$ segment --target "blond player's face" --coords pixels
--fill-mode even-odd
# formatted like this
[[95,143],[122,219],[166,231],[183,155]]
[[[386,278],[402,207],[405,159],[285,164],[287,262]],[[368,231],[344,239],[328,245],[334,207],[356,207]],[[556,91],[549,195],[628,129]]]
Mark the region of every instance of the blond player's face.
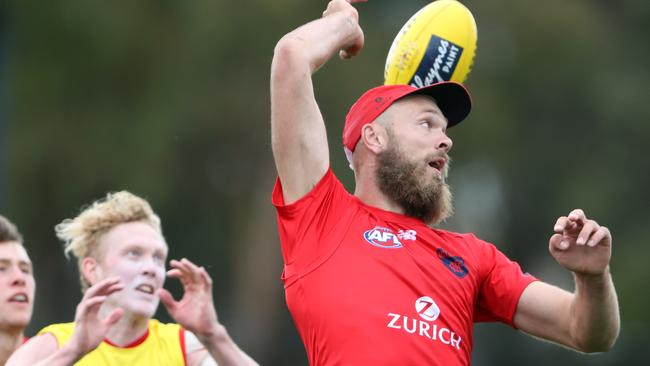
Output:
[[0,329],[14,328],[18,327],[23,328],[28,324],[32,316],[35,287],[35,282],[32,270],[32,263],[24,247],[16,242],[5,242],[0,244]]
[[102,279],[114,276],[119,277],[125,285],[124,290],[112,294],[105,303],[112,308],[121,307],[128,313],[149,317],[153,316],[159,303],[158,290],[163,286],[165,278],[165,263],[168,252],[168,248],[161,234],[149,225],[142,222],[134,222],[117,225],[105,234],[100,241],[101,258],[98,264],[98,269]]

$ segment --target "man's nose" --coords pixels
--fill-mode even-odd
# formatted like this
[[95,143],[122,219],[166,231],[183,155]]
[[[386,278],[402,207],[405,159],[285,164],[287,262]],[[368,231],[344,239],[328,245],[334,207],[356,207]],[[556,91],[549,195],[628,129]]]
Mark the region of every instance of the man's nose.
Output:
[[27,276],[28,276],[24,271],[17,267],[13,267],[11,275],[11,282],[12,286],[24,286],[26,283]]
[[155,260],[154,259],[150,257],[151,258],[144,259],[143,267],[142,268],[142,272],[143,274],[149,276],[154,277],[156,276],[158,271],[157,270],[159,266],[157,265]]
[[443,150],[447,153],[451,149],[453,145],[453,141],[452,140],[446,133],[442,132],[440,137],[437,142],[436,147],[438,149]]

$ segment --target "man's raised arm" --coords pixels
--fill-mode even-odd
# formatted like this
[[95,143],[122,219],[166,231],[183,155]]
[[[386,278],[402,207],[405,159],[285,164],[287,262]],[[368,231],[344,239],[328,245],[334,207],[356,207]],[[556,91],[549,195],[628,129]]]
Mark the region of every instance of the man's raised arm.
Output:
[[322,18],[306,24],[285,35],[276,45],[271,69],[271,104],[272,148],[279,177],[282,184],[285,203],[292,203],[310,191],[321,178],[329,167],[329,152],[324,121],[315,99],[311,76],[317,70],[335,53],[339,50],[341,58],[348,58],[357,54],[363,46],[363,33],[358,23],[358,13],[351,4],[366,0],[331,0]]

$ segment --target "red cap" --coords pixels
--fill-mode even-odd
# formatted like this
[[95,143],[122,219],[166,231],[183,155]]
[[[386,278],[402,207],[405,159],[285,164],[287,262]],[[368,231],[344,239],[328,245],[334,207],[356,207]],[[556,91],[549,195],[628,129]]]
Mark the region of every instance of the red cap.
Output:
[[356,101],[347,114],[343,131],[343,144],[349,151],[353,152],[360,138],[362,126],[373,121],[397,100],[409,95],[427,95],[433,97],[441,111],[448,121],[448,127],[457,124],[466,118],[470,111],[472,102],[469,93],[462,84],[452,82],[441,82],[420,88],[416,88],[409,85],[384,85],[368,90]]

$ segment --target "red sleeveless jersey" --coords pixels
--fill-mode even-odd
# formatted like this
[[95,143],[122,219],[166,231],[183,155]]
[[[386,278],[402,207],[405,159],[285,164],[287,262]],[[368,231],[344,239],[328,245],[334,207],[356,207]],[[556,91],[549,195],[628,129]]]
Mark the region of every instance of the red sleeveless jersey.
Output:
[[459,234],[431,228],[419,220],[366,205],[346,191],[330,169],[312,191],[294,203],[285,206],[279,179],[274,189],[273,202],[277,210],[279,232],[284,262],[283,279],[287,304],[306,349],[309,363],[315,365],[466,365],[470,363],[473,323],[479,321],[498,321],[511,325],[518,300],[525,287],[537,279],[522,272],[518,264],[508,259],[492,245],[480,240],[471,234]]

